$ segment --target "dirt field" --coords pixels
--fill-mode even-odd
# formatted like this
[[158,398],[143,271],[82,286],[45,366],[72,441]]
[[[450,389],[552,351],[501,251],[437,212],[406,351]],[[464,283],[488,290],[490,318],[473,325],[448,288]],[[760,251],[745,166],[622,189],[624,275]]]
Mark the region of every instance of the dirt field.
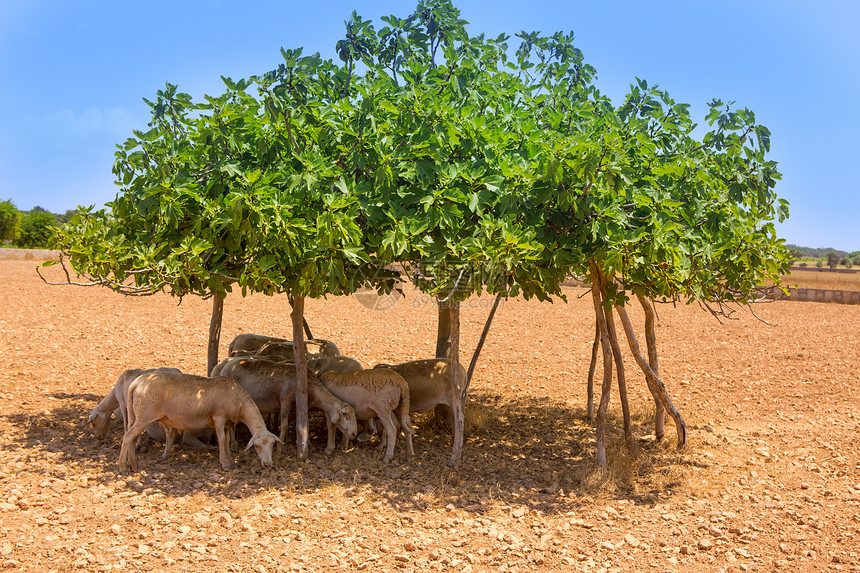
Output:
[[[322,424],[313,418],[311,461],[296,463],[293,444],[265,471],[252,451],[237,453],[238,471],[221,472],[216,453],[177,446],[167,462],[156,446],[139,455],[140,471],[124,477],[116,472],[121,424],[114,422],[106,442],[96,441],[85,421],[89,413],[125,368],[167,366],[203,374],[210,302],[189,298],[180,305],[171,297],[126,298],[103,289],[47,286],[36,277],[34,261],[0,261],[0,404],[0,566],[14,571],[500,571],[860,571],[860,306],[782,302],[760,305],[755,312],[774,326],[757,321],[748,311],[723,326],[697,307],[659,307],[660,373],[690,427],[689,448],[676,453],[673,425],[667,423],[667,443],[655,444],[650,426],[651,403],[642,376],[626,363],[639,446],[631,456],[622,449],[617,394],[613,393],[609,472],[594,468],[594,433],[585,415],[585,384],[593,329],[591,304],[583,289],[568,288],[568,304],[510,301],[501,306],[473,382],[463,460],[459,469],[446,469],[451,438],[427,416],[416,416],[415,461],[406,466],[399,440],[394,463],[382,465],[374,443],[324,457]],[[342,352],[368,365],[432,356],[435,341],[435,307],[415,292],[386,311],[369,310],[352,297],[307,302],[307,318],[316,336],[336,341]],[[221,350],[240,332],[289,334],[287,297],[234,296],[226,300]],[[463,309],[463,355],[470,356],[491,302],[485,297],[468,300]],[[514,353],[513,342],[530,338],[526,355]]]

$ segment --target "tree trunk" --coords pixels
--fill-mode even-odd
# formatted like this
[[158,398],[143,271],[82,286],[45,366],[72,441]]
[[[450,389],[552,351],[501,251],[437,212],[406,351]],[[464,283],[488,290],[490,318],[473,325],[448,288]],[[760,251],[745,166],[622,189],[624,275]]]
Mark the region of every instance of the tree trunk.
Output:
[[492,321],[499,305],[501,300],[501,295],[497,295],[489,314],[477,345],[472,357],[469,367],[466,374],[466,378],[462,392],[462,402],[464,406],[467,400],[468,392],[473,374],[481,351],[491,326]]
[[[308,323],[303,316],[302,320],[304,332],[308,340],[312,340],[313,336],[310,329]],[[294,305],[294,299],[292,295],[288,295],[288,300],[291,307]]]
[[219,361],[219,348],[223,314],[223,306],[225,297],[218,294],[213,295],[213,308],[210,323],[208,349],[207,376],[211,375],[212,371]]
[[604,307],[610,343],[615,362],[620,401],[622,406],[623,426],[627,448],[632,451],[634,447],[634,439],[631,424],[631,420],[626,383],[626,374],[614,320],[614,316],[611,310],[606,310]]
[[[651,302],[640,294],[638,298],[645,313],[646,342],[650,367],[654,371],[655,375],[659,376],[658,363],[658,357],[655,326],[655,313]],[[665,432],[665,423],[666,413],[660,401],[655,399],[655,440],[659,442],[663,439]]]
[[592,279],[592,294],[596,318],[600,335],[600,339],[603,356],[603,378],[601,398],[598,408],[596,418],[597,463],[599,467],[605,468],[607,464],[605,441],[605,431],[606,413],[610,398],[613,360],[606,319],[602,306],[602,295],[600,291],[600,280],[598,268],[594,261],[590,261],[590,268]]
[[600,349],[600,327],[599,322],[595,321],[595,333],[592,348],[591,359],[588,373],[587,386],[587,413],[589,421],[594,421],[594,379],[598,353]]
[[446,301],[442,301],[437,298],[438,327],[437,328],[436,358],[450,358],[451,338],[450,304]]
[[294,297],[291,317],[293,329],[293,350],[296,372],[296,421],[297,443],[297,455],[299,459],[306,459],[308,454],[308,404],[307,381],[307,368],[306,351],[304,341],[303,324],[304,296]]
[[452,467],[458,465],[461,459],[464,439],[464,414],[461,388],[458,381],[459,357],[460,322],[459,317],[460,305],[458,301],[452,300],[449,303],[450,345],[450,365],[451,387],[456,397],[461,398],[453,401],[455,406],[453,414],[454,422],[452,454],[449,463]]
[[[607,330],[616,368],[620,402],[622,406],[623,426],[626,443],[628,450],[632,450],[634,446],[634,439],[631,426],[631,421],[628,397],[626,383],[626,372],[615,326],[614,317],[611,307],[607,309],[604,305],[603,312],[605,317]],[[597,272],[600,279],[600,284],[601,298],[605,301],[607,291],[606,278],[598,267]]]
[[645,374],[648,387],[657,403],[658,401],[666,411],[672,417],[676,427],[678,443],[677,448],[682,449],[686,443],[687,432],[685,423],[680,413],[673,404],[664,385],[642,354],[628,315],[623,307],[616,307],[620,316],[631,351],[635,359]]

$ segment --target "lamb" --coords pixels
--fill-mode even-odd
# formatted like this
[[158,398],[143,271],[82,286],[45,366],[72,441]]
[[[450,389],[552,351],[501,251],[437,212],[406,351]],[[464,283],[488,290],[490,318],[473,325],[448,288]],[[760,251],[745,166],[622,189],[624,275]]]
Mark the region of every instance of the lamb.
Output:
[[383,461],[388,463],[393,456],[398,422],[403,430],[406,439],[407,459],[411,460],[414,454],[412,440],[413,431],[409,416],[410,405],[408,385],[400,374],[389,370],[364,370],[344,373],[331,371],[323,374],[322,382],[336,397],[351,404],[355,410],[356,420],[371,420],[378,417],[386,431],[386,451]]
[[[272,447],[281,440],[267,430],[261,414],[249,395],[235,380],[224,377],[211,378],[172,372],[152,371],[141,374],[130,383],[126,396],[129,427],[123,436],[119,459],[119,473],[126,473],[129,467],[136,469],[136,455],[133,443],[146,426],[155,421],[161,422],[165,427],[180,430],[208,427],[215,427],[219,445],[219,457],[222,469],[227,470],[234,468],[235,464],[230,453],[225,429],[243,422],[249,429],[252,435],[246,450],[254,446],[264,469],[272,465]],[[166,437],[169,448],[173,432],[168,431]]]
[[[241,357],[226,360],[219,364],[218,375],[233,378],[247,391],[257,405],[261,414],[280,413],[280,428],[279,439],[283,442],[287,434],[289,417],[296,394],[296,369],[293,363],[272,361],[261,357]],[[351,439],[357,434],[355,413],[351,405],[336,398],[322,385],[310,367],[307,372],[308,396],[308,408],[321,410],[325,414],[327,427],[329,433],[326,454],[330,454],[334,447],[334,440],[338,429]]]
[[[290,358],[292,355],[292,341],[284,339],[261,335],[247,333],[236,336],[229,345],[228,354],[238,351],[248,351],[257,352],[267,343],[273,343],[284,346],[276,346],[266,352],[277,354],[282,354],[288,351]],[[333,342],[322,339],[311,339],[305,341],[306,352],[309,358],[313,357],[336,356],[340,354],[337,347]]]
[[[92,426],[96,437],[101,440],[105,440],[112,415],[116,414],[123,421],[124,430],[127,430],[127,417],[125,409],[125,398],[128,386],[132,380],[141,374],[155,370],[168,372],[181,373],[177,368],[159,368],[157,369],[128,369],[120,375],[114,387],[91,412],[87,422]],[[208,449],[213,432],[210,427],[182,432],[182,443],[201,449]],[[165,430],[157,422],[147,426],[146,433],[155,441],[166,442]]]

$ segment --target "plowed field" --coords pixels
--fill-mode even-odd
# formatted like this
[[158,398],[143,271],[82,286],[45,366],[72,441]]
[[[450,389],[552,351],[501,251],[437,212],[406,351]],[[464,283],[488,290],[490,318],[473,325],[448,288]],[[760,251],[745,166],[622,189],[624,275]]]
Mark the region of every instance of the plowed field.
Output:
[[[860,571],[860,306],[776,301],[754,309],[763,322],[746,310],[722,325],[697,306],[659,306],[660,374],[690,428],[688,449],[677,452],[671,420],[663,443],[654,443],[651,403],[643,378],[628,355],[627,379],[637,440],[635,452],[623,448],[617,392],[611,400],[609,471],[594,468],[595,434],[585,412],[586,382],[593,331],[591,301],[584,289],[567,289],[568,303],[513,300],[501,304],[476,372],[467,414],[467,436],[461,466],[449,470],[450,435],[429,416],[414,416],[416,459],[406,465],[400,440],[392,463],[384,465],[373,442],[325,457],[323,424],[313,416],[310,461],[296,462],[294,443],[281,452],[272,468],[262,470],[254,452],[235,452],[239,470],[222,472],[215,453],[178,445],[165,462],[157,445],[138,455],[140,471],[125,476],[116,472],[121,424],[115,420],[105,442],[95,439],[85,419],[126,368],[169,366],[204,374],[211,303],[189,297],[181,302],[166,295],[131,299],[100,288],[47,286],[36,277],[34,261],[0,261],[0,566],[15,571],[499,571]],[[343,353],[369,365],[430,357],[435,348],[435,306],[414,291],[391,308],[373,311],[353,297],[306,302],[306,316],[315,336],[335,341]],[[289,305],[285,297],[229,295],[225,305],[221,351],[241,332],[289,336]],[[492,300],[484,296],[464,303],[461,350],[470,357]],[[631,317],[641,325],[641,309],[631,308]]]

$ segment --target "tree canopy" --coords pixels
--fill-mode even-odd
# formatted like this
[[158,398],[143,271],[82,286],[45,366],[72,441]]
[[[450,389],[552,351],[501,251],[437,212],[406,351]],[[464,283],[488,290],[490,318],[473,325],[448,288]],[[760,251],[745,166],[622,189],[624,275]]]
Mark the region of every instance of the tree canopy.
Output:
[[122,190],[106,209],[85,208],[58,232],[58,246],[75,273],[126,294],[223,295],[234,290],[311,297],[348,294],[368,285],[385,292],[395,285],[391,265],[403,265],[420,289],[441,299],[460,300],[480,292],[545,300],[559,295],[565,275],[589,275],[596,267],[605,278],[600,305],[623,305],[631,292],[648,298],[700,300],[719,313],[726,302],[748,302],[766,278],[776,282],[789,265],[789,255],[772,222],[787,216],[787,203],[773,192],[780,173],[767,157],[771,135],[750,110],[712,100],[701,137],[686,104],[675,102],[666,91],[637,78],[624,101],[615,106],[597,87],[597,73],[574,43],[574,34],[471,35],[451,0],[421,0],[408,17],[384,16],[376,26],[354,12],[337,47],[339,63],[299,49],[281,49],[282,62],[271,71],[239,80],[223,78],[225,92],[196,99],[169,84],[150,101],[151,123],[118,146],[114,171]]

